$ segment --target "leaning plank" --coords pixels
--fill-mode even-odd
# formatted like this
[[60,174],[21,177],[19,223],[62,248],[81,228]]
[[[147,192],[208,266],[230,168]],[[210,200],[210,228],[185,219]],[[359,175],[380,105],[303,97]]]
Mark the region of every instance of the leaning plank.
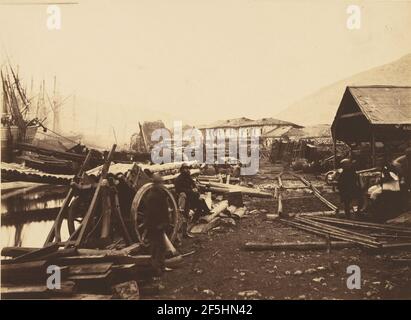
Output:
[[13,262],[21,262],[28,261],[41,260],[45,256],[55,252],[58,251],[59,247],[60,247],[59,243],[53,243],[53,244],[45,246],[42,248],[37,249],[17,257],[13,259]]
[[[272,243],[266,242],[248,242],[244,244],[243,249],[251,251],[277,250],[320,250],[328,248],[328,242],[286,242],[280,243],[270,242]],[[345,241],[330,241],[331,248],[350,248],[356,246],[354,243]]]
[[12,257],[14,258],[40,249],[41,248],[23,247],[3,247],[1,251],[1,255],[5,257]]

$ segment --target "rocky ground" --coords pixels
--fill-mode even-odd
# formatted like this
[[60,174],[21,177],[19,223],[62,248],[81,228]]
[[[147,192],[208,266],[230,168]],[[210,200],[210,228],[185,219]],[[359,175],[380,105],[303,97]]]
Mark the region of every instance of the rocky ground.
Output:
[[[162,281],[164,288],[158,296],[151,296],[147,298],[178,299],[248,299],[252,298],[263,299],[411,299],[411,269],[409,265],[399,265],[388,260],[396,252],[371,253],[359,248],[343,249],[336,249],[328,253],[324,250],[314,251],[263,251],[257,252],[245,251],[242,247],[247,241],[265,241],[288,242],[320,241],[321,238],[286,225],[277,220],[267,220],[266,214],[276,214],[277,204],[273,199],[243,198],[250,213],[242,218],[235,226],[222,226],[212,230],[207,234],[197,236],[193,239],[185,240],[182,246],[178,248],[181,254],[195,250],[195,253],[186,257],[182,266],[164,274]],[[284,202],[284,211],[289,213],[298,212],[310,212],[329,209],[308,192],[290,191],[286,196]],[[256,186],[269,186],[274,180],[275,175],[282,171],[282,167],[268,164],[261,169],[261,175],[247,179]],[[347,267],[351,265],[358,265],[361,271],[361,289],[348,289],[346,284],[348,276]],[[339,197],[329,188],[323,188],[324,196],[337,205]],[[309,179],[320,186],[324,184],[312,175]]]

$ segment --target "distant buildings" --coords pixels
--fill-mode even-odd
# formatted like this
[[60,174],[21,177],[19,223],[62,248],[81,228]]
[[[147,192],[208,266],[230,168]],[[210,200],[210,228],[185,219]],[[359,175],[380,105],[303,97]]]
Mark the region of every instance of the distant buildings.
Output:
[[286,127],[293,128],[302,128],[302,126],[289,122],[272,118],[263,118],[258,120],[254,120],[243,117],[239,118],[218,121],[209,125],[198,126],[198,129],[203,133],[203,137],[212,138],[208,135],[213,135],[218,137],[224,135],[225,138],[236,137],[240,136],[247,137],[245,136],[255,135],[262,136],[268,132],[277,129]]

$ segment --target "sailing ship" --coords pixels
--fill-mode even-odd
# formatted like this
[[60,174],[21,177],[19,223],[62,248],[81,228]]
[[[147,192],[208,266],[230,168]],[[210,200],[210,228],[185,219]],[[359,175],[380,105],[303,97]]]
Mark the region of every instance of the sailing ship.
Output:
[[12,161],[13,151],[18,143],[24,142],[27,143],[31,143],[35,136],[40,123],[37,118],[30,119],[30,113],[31,109],[30,100],[26,97],[26,92],[22,87],[18,75],[9,64],[8,68],[0,70],[2,85],[2,93],[3,107],[1,119],[1,161]]

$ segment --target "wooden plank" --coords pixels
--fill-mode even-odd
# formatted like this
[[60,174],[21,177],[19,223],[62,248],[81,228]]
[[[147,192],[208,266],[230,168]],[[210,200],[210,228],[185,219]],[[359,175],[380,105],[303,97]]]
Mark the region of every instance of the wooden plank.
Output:
[[[86,232],[88,229],[90,220],[94,213],[96,206],[98,200],[100,196],[101,186],[101,182],[106,178],[113,156],[116,148],[116,144],[114,144],[108,155],[102,168],[100,179],[95,191],[91,202],[87,212],[84,217],[80,226],[79,227],[79,233],[74,246],[79,247],[83,243]],[[71,236],[69,240],[73,240]]]
[[[54,238],[56,242],[61,241],[60,230],[62,223],[63,219],[67,212],[68,206],[74,194],[74,188],[72,185],[66,196],[58,214],[52,227],[45,241],[44,246],[48,245],[48,244],[53,242]],[[72,182],[77,182],[82,176],[88,165],[90,161],[92,156],[93,150],[90,150],[87,155],[82,165],[74,178]]]
[[20,283],[25,281],[29,282],[33,282],[44,281],[47,277],[46,269],[49,264],[44,260],[40,261],[28,262],[5,264],[1,263],[1,277],[2,283]]
[[1,255],[5,257],[17,257],[40,249],[41,248],[23,247],[3,247],[1,251]]
[[1,286],[1,299],[26,299],[44,298],[56,296],[64,296],[69,295],[73,293],[75,289],[75,283],[72,281],[63,281],[59,289],[49,289],[44,285],[40,285],[36,286],[32,285],[8,286]]
[[55,252],[59,250],[60,244],[58,243],[54,243],[46,246],[42,248],[40,248],[24,254],[13,259],[13,262],[20,262],[29,261],[40,260],[45,256]]
[[98,281],[104,281],[108,280],[110,276],[112,271],[110,270],[108,270],[108,271],[104,273],[92,274],[77,274],[71,275],[66,279],[73,281],[93,281],[91,282]]
[[68,272],[69,276],[79,275],[92,274],[103,274],[110,270],[113,265],[113,263],[95,263],[93,264],[89,264],[75,265],[69,266],[69,270]]

